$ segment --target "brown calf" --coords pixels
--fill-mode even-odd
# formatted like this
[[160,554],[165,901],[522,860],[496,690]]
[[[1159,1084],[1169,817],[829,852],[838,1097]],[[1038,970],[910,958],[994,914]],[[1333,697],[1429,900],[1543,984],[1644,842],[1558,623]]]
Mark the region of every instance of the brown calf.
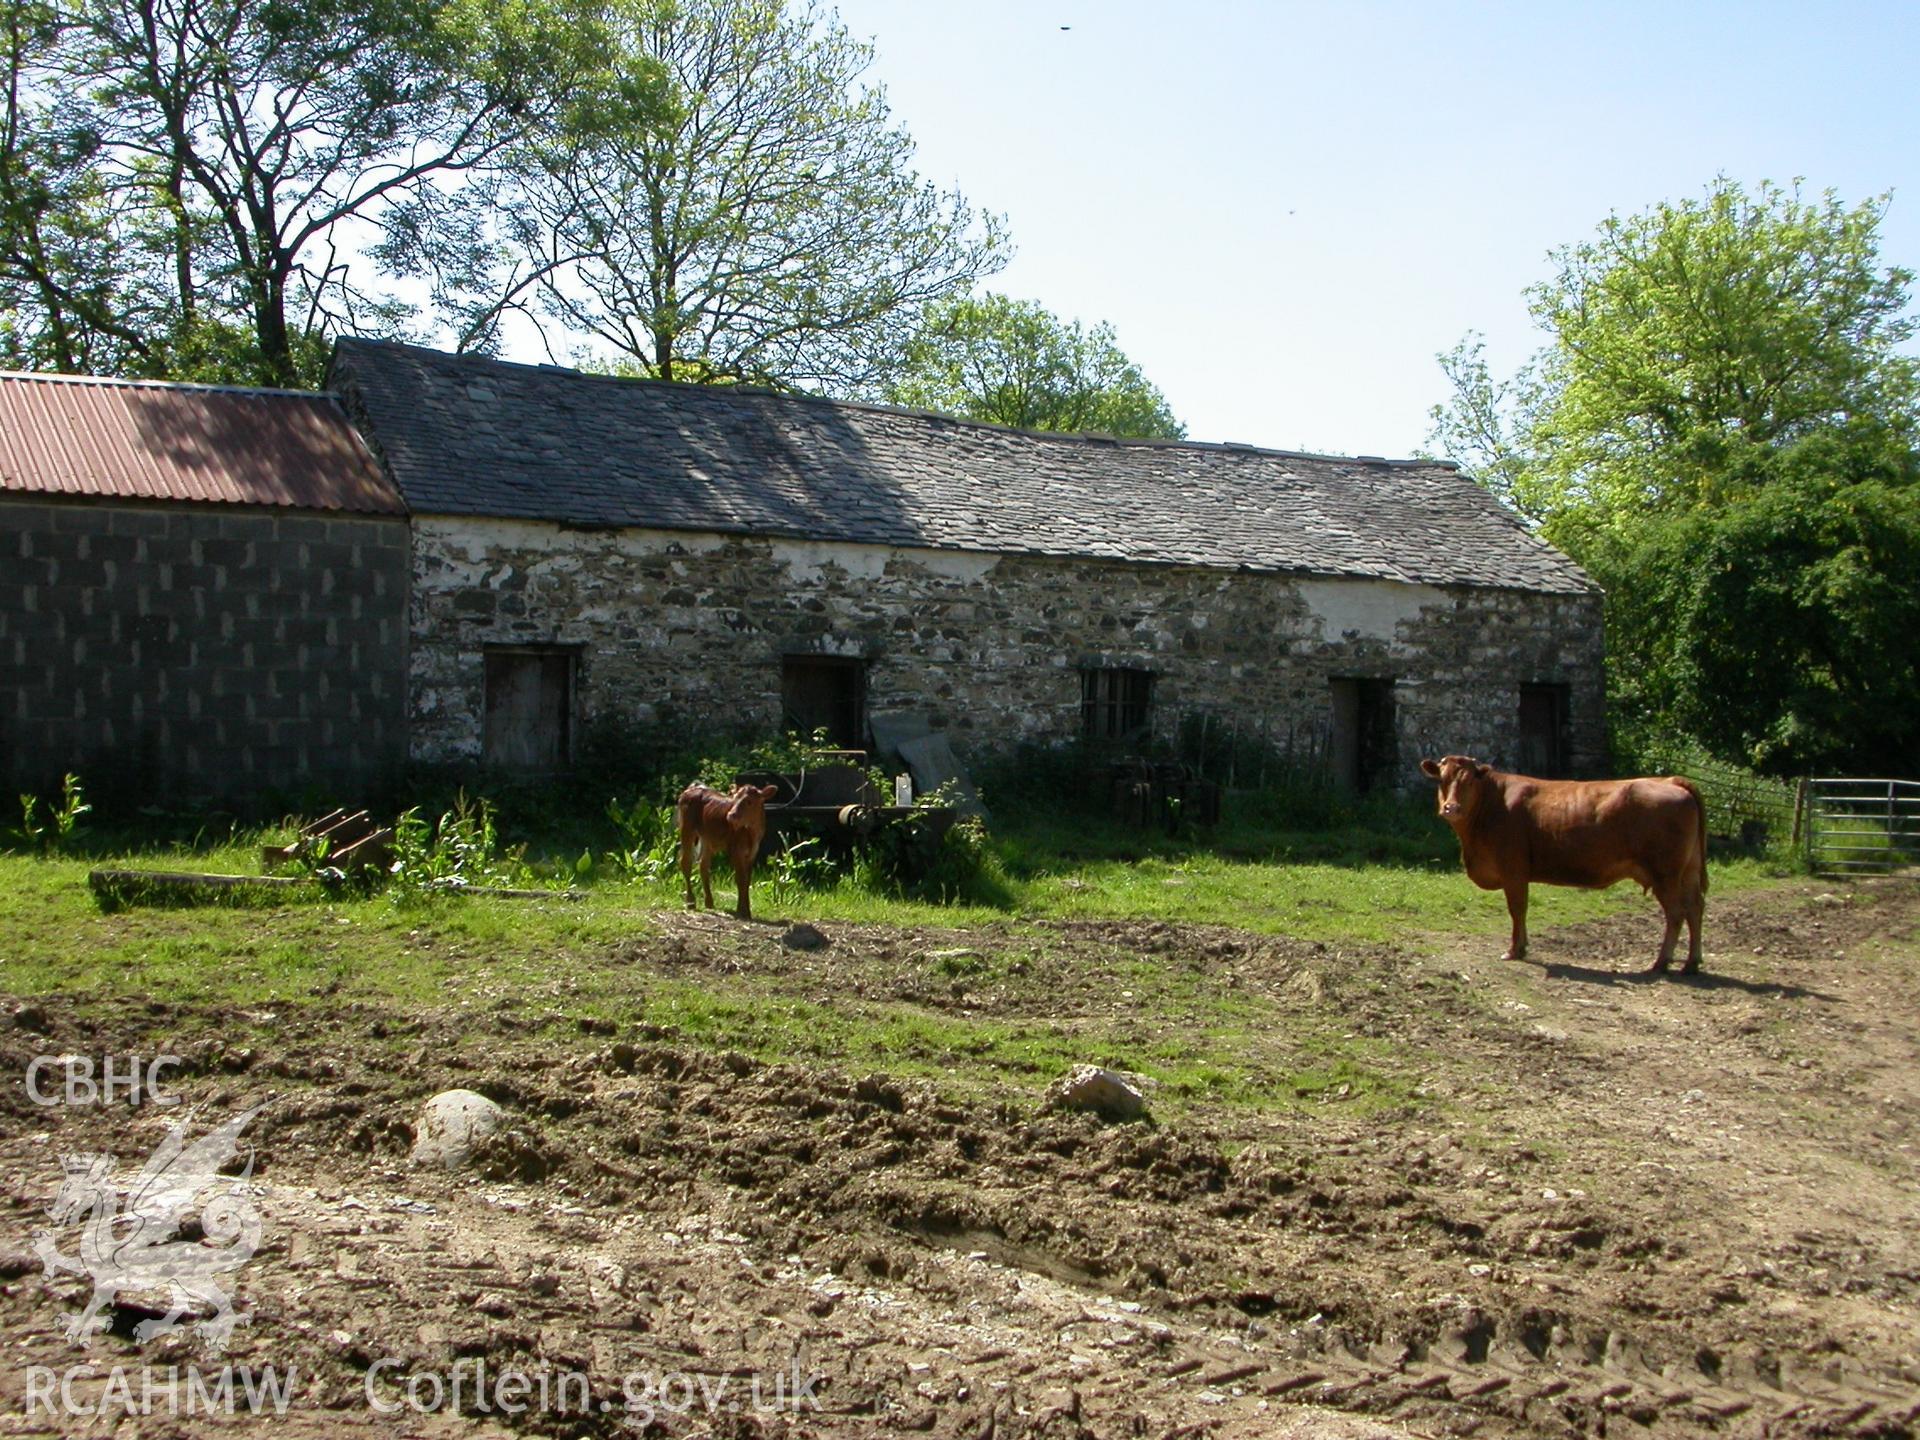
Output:
[[765,834],[765,802],[779,794],[776,786],[737,785],[730,795],[696,782],[683,790],[677,802],[680,860],[689,908],[697,908],[692,881],[693,856],[697,847],[707,909],[715,908],[711,880],[712,857],[723,853],[732,864],[738,891],[737,915],[751,919],[749,891],[750,872]]
[[1601,889],[1630,878],[1654,894],[1665,914],[1666,930],[1652,970],[1665,970],[1671,962],[1681,923],[1689,929],[1689,953],[1682,970],[1692,974],[1701,965],[1700,932],[1707,886],[1705,808],[1695,784],[1681,777],[1578,781],[1543,780],[1500,772],[1472,758],[1458,755],[1420,762],[1423,773],[1438,783],[1438,811],[1459,838],[1467,875],[1479,888],[1504,890],[1512,922],[1511,944],[1503,959],[1523,959],[1527,948],[1526,915],[1530,882]]

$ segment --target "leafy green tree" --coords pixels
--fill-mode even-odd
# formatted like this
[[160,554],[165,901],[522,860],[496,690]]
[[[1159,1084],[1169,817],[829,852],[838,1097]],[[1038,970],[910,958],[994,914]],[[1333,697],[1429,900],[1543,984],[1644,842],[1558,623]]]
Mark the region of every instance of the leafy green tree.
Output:
[[0,114],[0,363],[10,368],[145,373],[150,346],[146,337],[165,311],[164,286],[154,286],[153,253],[137,236],[124,236],[114,222],[114,199],[91,160],[92,136],[84,130],[59,124],[51,101],[35,88],[61,42],[62,24],[51,4],[19,3],[0,14],[0,46],[4,46],[4,112]]
[[1474,333],[1437,359],[1452,389],[1453,400],[1432,410],[1433,428],[1428,441],[1434,451],[1456,461],[1507,506],[1535,525],[1546,519],[1549,498],[1537,458],[1528,445],[1542,394],[1537,361],[1530,362],[1508,381],[1495,381],[1486,363],[1484,337]]
[[34,0],[9,12],[6,133],[0,136],[0,293],[10,321],[0,336],[18,358],[68,368],[291,385],[316,380],[330,332],[397,329],[411,314],[360,249],[450,295],[449,273],[472,285],[487,279],[492,254],[485,231],[503,160],[536,131],[563,129],[612,99],[608,34],[584,0],[433,3],[419,0]]
[[664,70],[667,101],[657,122],[529,149],[522,178],[521,235],[539,313],[665,380],[750,381],[848,394],[872,393],[925,303],[967,290],[1003,263],[1007,247],[997,218],[977,219],[963,198],[923,182],[911,167],[913,141],[893,124],[883,91],[859,85],[873,55],[828,12],[791,9],[781,0],[612,0],[612,24],[627,53],[645,55]]
[[1911,272],[1878,266],[1877,236],[1887,197],[1846,208],[1830,191],[1815,202],[1767,183],[1753,195],[1723,178],[1699,201],[1660,205],[1641,217],[1609,217],[1594,240],[1554,252],[1559,274],[1527,292],[1532,314],[1554,339],[1544,368],[1545,392],[1532,421],[1535,447],[1555,505],[1594,504],[1621,515],[1728,497],[1727,484],[1752,470],[1750,455],[1863,416],[1910,434],[1918,394],[1915,362],[1896,348],[1915,333],[1907,307]]
[[929,307],[918,335],[908,347],[903,369],[885,392],[890,402],[1025,429],[1110,433],[1117,436],[1180,439],[1186,435],[1163,395],[1119,349],[1112,327],[1103,322],[1088,330],[1078,322],[1066,323],[1038,304],[989,293],[982,297],[961,296]]
[[1619,590],[1620,629],[1645,638],[1640,650],[1652,661],[1640,682],[1620,687],[1631,716],[1665,717],[1716,753],[1773,773],[1920,773],[1920,678],[1913,638],[1920,628],[1920,467],[1911,451],[1831,431],[1793,442],[1772,458],[1773,477],[1718,507],[1699,507],[1663,525],[1648,528],[1622,558],[1621,573],[1639,579]]
[[1495,382],[1474,339],[1441,359],[1454,396],[1436,411],[1433,441],[1592,572],[1607,592],[1609,690],[1618,728],[1630,735],[1666,730],[1690,734],[1722,757],[1784,773],[1814,765],[1919,764],[1920,709],[1877,699],[1914,693],[1912,580],[1920,571],[1920,515],[1915,499],[1920,373],[1899,347],[1916,333],[1908,302],[1911,273],[1879,263],[1878,232],[1886,198],[1848,207],[1829,192],[1816,200],[1767,183],[1752,194],[1723,177],[1701,198],[1605,221],[1592,241],[1554,251],[1555,275],[1527,291],[1531,310],[1550,342],[1512,381]]

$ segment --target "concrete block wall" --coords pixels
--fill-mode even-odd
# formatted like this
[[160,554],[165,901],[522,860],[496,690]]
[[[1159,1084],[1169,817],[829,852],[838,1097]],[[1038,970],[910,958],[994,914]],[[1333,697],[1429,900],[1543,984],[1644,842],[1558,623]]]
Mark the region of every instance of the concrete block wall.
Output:
[[30,501],[0,500],[0,769],[10,790],[48,788],[68,769],[129,799],[184,803],[327,795],[344,801],[405,753],[406,604],[409,543],[404,519],[206,505]]
[[1216,571],[1129,563],[760,540],[640,530],[586,531],[537,522],[415,516],[411,634],[411,739],[416,759],[474,759],[481,751],[484,659],[487,646],[549,644],[577,647],[580,719],[776,728],[780,715],[780,657],[790,654],[852,655],[868,660],[868,709],[922,711],[965,752],[1078,733],[1083,665],[1137,667],[1153,671],[1155,722],[1170,727],[1183,712],[1207,712],[1280,743],[1324,744],[1333,677],[1393,678],[1399,784],[1417,787],[1420,756],[1463,752],[1508,765],[1518,752],[1521,684],[1567,684],[1574,771],[1598,774],[1605,758],[1600,597]]

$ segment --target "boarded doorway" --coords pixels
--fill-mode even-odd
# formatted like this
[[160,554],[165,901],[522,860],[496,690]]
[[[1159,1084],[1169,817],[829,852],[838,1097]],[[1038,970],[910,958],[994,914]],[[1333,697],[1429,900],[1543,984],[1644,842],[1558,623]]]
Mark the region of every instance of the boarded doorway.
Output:
[[1329,751],[1330,767],[1337,783],[1357,793],[1365,793],[1377,787],[1391,788],[1398,757],[1392,679],[1336,677],[1329,681],[1332,712]]
[[1544,778],[1562,778],[1569,772],[1568,733],[1569,687],[1564,684],[1523,684],[1520,688],[1518,772]]
[[568,648],[490,648],[485,655],[484,761],[489,765],[519,770],[552,771],[564,768],[570,762],[574,679],[576,653]]
[[783,728],[809,739],[818,731],[825,731],[829,745],[844,749],[865,749],[866,660],[839,657],[785,656],[782,662]]

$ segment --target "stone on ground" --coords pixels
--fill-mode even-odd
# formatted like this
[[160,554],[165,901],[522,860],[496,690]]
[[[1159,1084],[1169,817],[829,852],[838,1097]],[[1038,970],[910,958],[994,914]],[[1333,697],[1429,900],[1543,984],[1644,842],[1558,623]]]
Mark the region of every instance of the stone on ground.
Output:
[[451,1169],[460,1168],[468,1162],[479,1142],[500,1129],[506,1114],[495,1102],[471,1090],[455,1089],[438,1094],[427,1101],[415,1128],[416,1137],[410,1160],[416,1164],[439,1164]]
[[1130,1078],[1120,1072],[1084,1063],[1076,1067],[1051,1088],[1048,1095],[1048,1107],[1092,1112],[1112,1121],[1123,1122],[1138,1119],[1146,1113],[1146,1097]]

